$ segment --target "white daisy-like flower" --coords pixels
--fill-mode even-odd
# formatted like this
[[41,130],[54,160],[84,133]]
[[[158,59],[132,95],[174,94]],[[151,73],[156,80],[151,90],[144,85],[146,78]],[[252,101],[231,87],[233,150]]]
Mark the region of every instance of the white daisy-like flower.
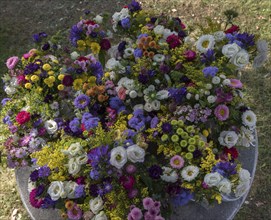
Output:
[[165,56],[162,54],[155,54],[153,58],[154,61],[159,63],[164,61],[165,60]]
[[169,182],[174,183],[178,180],[178,175],[176,171],[171,168],[167,167],[162,167],[163,171],[163,174],[161,175],[161,179],[165,181],[165,182]]
[[209,49],[213,49],[215,44],[215,39],[213,35],[202,35],[198,40],[196,43],[196,47],[198,51],[202,53],[206,53]]
[[248,110],[244,112],[242,116],[242,121],[243,125],[244,125],[250,128],[250,129],[254,129],[256,125],[257,120],[256,116],[254,112],[250,110]]
[[184,167],[181,172],[181,175],[183,179],[189,182],[190,182],[196,178],[198,176],[199,172],[199,168],[197,166],[189,165],[191,166]]
[[230,148],[236,145],[238,141],[238,134],[237,136],[236,132],[232,131],[222,131],[220,134],[220,138],[219,136],[218,140],[220,144],[220,145],[225,146],[228,148]]

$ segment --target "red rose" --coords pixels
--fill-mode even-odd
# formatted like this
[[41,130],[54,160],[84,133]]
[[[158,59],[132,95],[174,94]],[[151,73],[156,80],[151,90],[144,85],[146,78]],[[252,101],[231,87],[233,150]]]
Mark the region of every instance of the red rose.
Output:
[[231,147],[230,149],[226,147],[223,149],[223,150],[226,155],[230,154],[233,159],[234,159],[238,158],[239,154],[236,148],[235,147]]
[[169,36],[168,36],[166,40],[166,41],[169,45],[171,49],[175,48],[181,45],[181,42],[178,36],[174,34],[173,34]]
[[225,35],[226,34],[230,33],[231,34],[235,32],[238,32],[239,30],[239,26],[235,25],[232,25],[230,28],[225,31]]
[[101,49],[106,51],[110,49],[111,48],[111,44],[109,40],[104,38],[105,39],[102,39],[100,43]]
[[18,113],[16,117],[16,121],[21,125],[29,121],[30,120],[30,116],[31,116],[29,112],[23,111],[22,111]]
[[96,23],[95,22],[91,20],[89,20],[85,21],[85,24],[88,25],[95,25]]

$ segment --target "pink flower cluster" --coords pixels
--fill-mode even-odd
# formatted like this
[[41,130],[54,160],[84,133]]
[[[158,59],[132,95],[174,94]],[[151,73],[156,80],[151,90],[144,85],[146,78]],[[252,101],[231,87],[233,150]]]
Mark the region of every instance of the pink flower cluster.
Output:
[[[149,197],[147,197],[143,199],[143,206],[146,211],[144,214],[144,220],[164,220],[164,219],[160,214],[160,209],[161,205],[159,201],[155,201],[151,198]],[[143,214],[142,210],[132,205],[131,210],[128,216],[128,220],[140,220],[143,218]]]

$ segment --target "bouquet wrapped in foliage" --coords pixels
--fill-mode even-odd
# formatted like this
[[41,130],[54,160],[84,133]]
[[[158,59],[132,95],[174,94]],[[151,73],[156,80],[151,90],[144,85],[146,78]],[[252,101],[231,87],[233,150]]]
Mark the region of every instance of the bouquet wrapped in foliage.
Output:
[[7,153],[8,165],[13,168],[28,166],[35,167],[30,176],[31,183],[29,198],[32,206],[43,209],[52,208],[61,209],[65,219],[127,219],[132,220],[147,219],[156,220],[169,218],[175,207],[186,205],[190,200],[221,203],[224,197],[242,197],[251,185],[250,174],[238,160],[238,149],[255,146],[256,116],[243,100],[244,86],[238,77],[238,72],[252,62],[256,67],[261,65],[267,57],[267,45],[251,34],[240,31],[238,26],[234,25],[222,27],[210,21],[196,32],[191,32],[179,18],[174,18],[142,10],[141,5],[133,0],[131,4],[124,7],[113,15],[111,21],[114,33],[103,27],[104,18],[100,15],[83,18],[70,29],[69,38],[71,45],[61,45],[49,40],[46,33],[34,34],[33,39],[39,45],[20,58],[15,56],[7,60],[8,73],[3,77],[5,91],[8,97],[2,100],[2,143]]

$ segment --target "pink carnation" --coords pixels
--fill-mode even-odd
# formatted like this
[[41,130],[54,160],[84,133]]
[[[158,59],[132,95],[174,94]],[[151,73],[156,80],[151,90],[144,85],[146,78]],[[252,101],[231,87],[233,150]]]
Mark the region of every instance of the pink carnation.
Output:
[[16,117],[16,121],[21,125],[29,121],[30,120],[30,116],[31,116],[29,112],[23,111],[22,111],[18,113]]
[[184,160],[181,156],[177,155],[176,155],[172,157],[170,161],[171,168],[172,167],[177,169],[181,169],[184,165]]
[[19,62],[19,58],[16,56],[12,56],[14,57],[10,57],[6,62],[6,64],[7,68],[11,70],[15,68],[16,64]]
[[219,105],[215,108],[214,113],[218,120],[223,121],[227,120],[229,117],[229,108],[225,105]]

